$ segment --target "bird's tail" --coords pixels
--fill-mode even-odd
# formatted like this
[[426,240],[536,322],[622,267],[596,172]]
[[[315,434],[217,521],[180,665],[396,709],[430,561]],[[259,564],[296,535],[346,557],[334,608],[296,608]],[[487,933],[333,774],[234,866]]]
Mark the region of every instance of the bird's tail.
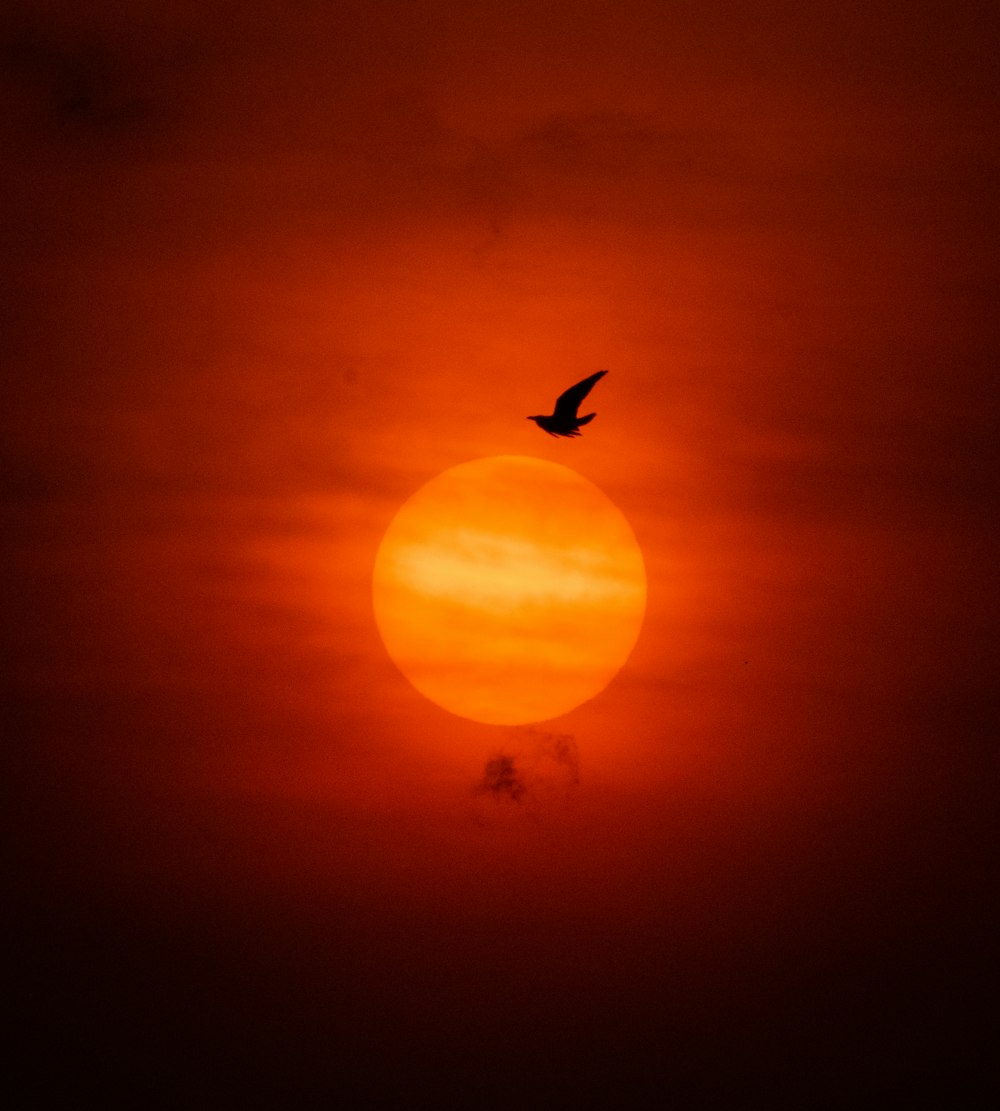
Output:
[[576,422],[578,427],[587,424],[594,419],[597,413],[591,413],[589,414],[578,418]]

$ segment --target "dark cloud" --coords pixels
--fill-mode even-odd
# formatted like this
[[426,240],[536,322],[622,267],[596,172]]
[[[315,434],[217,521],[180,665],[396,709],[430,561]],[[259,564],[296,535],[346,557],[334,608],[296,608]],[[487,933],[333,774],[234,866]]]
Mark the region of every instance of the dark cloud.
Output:
[[500,803],[511,802],[521,805],[535,814],[547,801],[561,797],[579,784],[579,754],[573,735],[536,730],[533,726],[510,730],[509,750],[496,753],[486,761],[482,777],[473,788],[474,794]]
[[519,804],[527,789],[526,783],[519,770],[516,757],[506,754],[500,753],[486,760],[483,777],[474,789],[477,794],[490,795],[496,799],[508,799]]
[[[510,231],[518,221],[544,214],[573,222],[600,220],[657,221],[675,224],[719,207],[727,190],[736,190],[750,171],[725,132],[710,127],[674,127],[655,118],[623,113],[556,114],[503,141],[479,145],[458,164],[459,192],[475,211],[485,208],[502,231]],[[657,181],[657,190],[650,191],[646,186],[651,177]]]
[[175,124],[188,118],[187,109],[198,103],[202,90],[199,81],[206,42],[205,15],[179,9],[166,13],[143,12],[138,5],[115,15],[54,9],[42,14],[26,4],[15,6],[0,21],[0,85],[8,102],[3,120],[13,151],[37,152],[48,145],[62,156],[105,159],[116,169],[131,160],[142,160],[161,149],[164,140],[175,137]]
[[63,48],[34,33],[23,32],[10,37],[4,44],[4,58],[12,74],[28,89],[37,95],[60,126],[68,129],[76,127],[95,131],[124,129],[137,123],[150,114],[150,101],[136,90],[120,57],[102,47]]

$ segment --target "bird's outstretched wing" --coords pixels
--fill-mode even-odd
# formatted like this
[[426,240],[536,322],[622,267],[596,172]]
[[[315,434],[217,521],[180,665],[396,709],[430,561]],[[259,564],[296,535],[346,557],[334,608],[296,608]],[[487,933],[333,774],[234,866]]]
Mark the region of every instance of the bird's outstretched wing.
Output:
[[601,370],[572,386],[559,396],[555,404],[554,418],[574,420],[577,415],[578,407],[596,383],[606,374],[608,370]]

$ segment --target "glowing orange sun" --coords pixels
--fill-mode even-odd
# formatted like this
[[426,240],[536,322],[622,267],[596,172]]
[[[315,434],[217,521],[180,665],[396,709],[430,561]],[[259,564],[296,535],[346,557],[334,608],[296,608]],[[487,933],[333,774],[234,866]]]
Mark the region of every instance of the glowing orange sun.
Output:
[[535,458],[502,456],[477,460],[448,469],[418,490],[397,512],[380,544],[373,573],[373,599],[376,622],[391,658],[418,691],[448,711],[480,722],[521,725],[562,715],[603,690],[625,662],[637,638],[645,609],[646,581],[643,558],[628,521],[604,493],[570,468]]

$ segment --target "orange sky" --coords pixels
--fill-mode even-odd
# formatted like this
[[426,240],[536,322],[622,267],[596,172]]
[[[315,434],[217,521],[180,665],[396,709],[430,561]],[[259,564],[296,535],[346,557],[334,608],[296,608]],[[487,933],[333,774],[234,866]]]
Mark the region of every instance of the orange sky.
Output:
[[[11,586],[3,647],[25,990],[23,1031],[55,1056],[45,1084],[100,1091],[113,1107],[126,1089],[219,1106],[236,1093],[351,1093],[397,1105],[533,1107],[567,1092],[609,1107],[626,1081],[681,1107],[750,1092],[796,1107],[957,1084],[986,1059],[971,1013],[993,933],[985,917],[996,798],[996,15],[987,4],[622,3],[251,3],[12,4],[2,18],[2,131],[4,548]],[[372,620],[369,579],[380,538],[401,502],[442,469],[487,455],[529,455],[571,465],[622,509],[642,546],[649,581],[646,623],[630,661],[605,693],[562,718],[530,728],[498,728],[452,717],[415,693],[388,659]],[[552,440],[523,418],[602,366],[594,422],[579,441]],[[489,776],[502,756],[521,779],[517,799]]]

